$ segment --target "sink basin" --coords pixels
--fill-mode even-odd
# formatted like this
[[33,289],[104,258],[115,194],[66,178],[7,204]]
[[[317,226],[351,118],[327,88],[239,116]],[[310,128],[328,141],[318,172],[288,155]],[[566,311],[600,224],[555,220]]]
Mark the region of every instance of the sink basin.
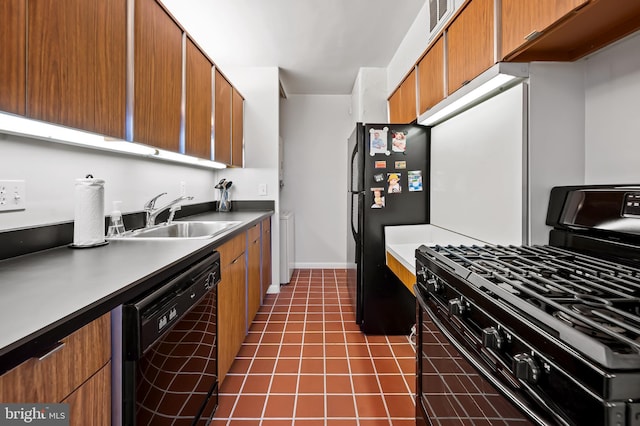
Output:
[[183,221],[179,222],[173,222],[169,224],[161,224],[153,227],[136,230],[128,232],[121,236],[115,238],[156,239],[190,239],[199,238],[203,239],[210,238],[241,223],[241,221]]

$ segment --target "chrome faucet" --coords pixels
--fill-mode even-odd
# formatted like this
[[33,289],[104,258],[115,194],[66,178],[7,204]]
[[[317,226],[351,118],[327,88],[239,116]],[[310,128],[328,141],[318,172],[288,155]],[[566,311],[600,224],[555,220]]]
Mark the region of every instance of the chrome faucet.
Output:
[[155,208],[155,204],[158,198],[166,194],[166,192],[158,195],[154,197],[148,201],[144,204],[144,210],[146,218],[145,223],[145,227],[150,227],[155,225],[155,221],[158,215],[164,211],[170,208],[170,221],[172,220],[175,212],[181,208],[175,205],[181,202],[187,200],[191,200],[195,197],[191,196],[181,196],[162,207]]

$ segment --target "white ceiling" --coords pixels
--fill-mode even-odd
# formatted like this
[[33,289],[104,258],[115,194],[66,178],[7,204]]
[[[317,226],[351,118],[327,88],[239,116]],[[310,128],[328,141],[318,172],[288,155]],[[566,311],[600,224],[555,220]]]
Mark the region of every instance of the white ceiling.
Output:
[[248,66],[279,66],[282,86],[287,94],[351,94],[359,67],[386,67],[426,0],[161,0],[189,33],[223,71],[225,67]]

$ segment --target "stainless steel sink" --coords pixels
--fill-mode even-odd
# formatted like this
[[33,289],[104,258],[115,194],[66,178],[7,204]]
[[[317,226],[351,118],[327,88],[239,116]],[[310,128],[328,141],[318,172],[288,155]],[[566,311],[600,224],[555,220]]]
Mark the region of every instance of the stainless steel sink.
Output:
[[161,224],[149,228],[145,228],[128,232],[116,238],[121,239],[127,239],[129,238],[136,239],[203,239],[210,238],[222,232],[239,225],[242,221],[182,221],[180,222],[173,222],[169,224]]

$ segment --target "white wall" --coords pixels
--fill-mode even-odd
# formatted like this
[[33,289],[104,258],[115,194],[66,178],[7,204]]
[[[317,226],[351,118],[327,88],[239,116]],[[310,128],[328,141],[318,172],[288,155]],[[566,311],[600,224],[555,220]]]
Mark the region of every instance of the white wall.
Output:
[[596,54],[584,61],[586,69],[585,88],[586,157],[585,162],[585,179],[588,184],[630,183],[635,184],[640,183],[640,168],[638,162],[640,158],[640,116],[639,112],[640,88],[640,32]]
[[112,201],[122,200],[122,212],[141,211],[145,201],[162,192],[169,193],[158,201],[158,206],[180,195],[180,181],[186,182],[186,193],[195,197],[190,203],[199,203],[214,200],[213,186],[216,181],[216,172],[210,169],[194,168],[177,164],[128,156],[4,134],[0,133],[0,150],[2,161],[0,179],[26,179],[27,208],[23,211],[0,213],[0,231],[10,229],[69,221],[74,219],[74,191],[75,179],[84,177],[90,173],[96,178],[105,179],[105,213],[112,211]]
[[[390,62],[387,69],[388,74],[387,78],[388,96],[394,90],[417,61],[429,44],[432,38],[438,33],[441,26],[436,27],[433,33],[429,33],[429,1],[426,1],[424,5],[409,28],[407,33]],[[463,4],[464,0],[449,0],[450,6],[448,16],[443,19],[450,19],[455,11]]]
[[349,114],[352,98],[348,95],[291,95],[281,102],[281,131],[284,142],[285,160],[284,181],[285,185],[281,193],[281,210],[293,210],[295,217],[295,267],[345,267],[346,258],[347,200],[346,190],[347,180],[347,140],[353,129],[353,120]]
[[370,123],[384,123],[388,121],[388,115],[386,106],[387,92],[387,77],[386,68],[362,67],[359,71],[354,84],[351,96],[352,102],[351,112],[353,124],[357,122]]
[[[244,152],[245,168],[231,168],[219,171],[217,176],[233,181],[231,196],[233,208],[233,200],[273,200],[275,204],[275,214],[271,220],[272,270],[272,284],[268,292],[278,292],[280,280],[279,275],[279,216],[280,206],[278,186],[279,144],[279,71],[277,67],[245,68],[224,68],[224,72],[244,97]],[[258,184],[267,184],[267,195],[258,195]]]
[[529,153],[528,157],[529,177],[529,226],[530,242],[534,244],[548,244],[550,227],[545,225],[549,196],[552,187],[562,185],[575,185],[584,183],[585,131],[583,63],[535,63],[530,65],[529,128]]
[[524,142],[523,123],[526,119],[524,105],[525,87],[518,85],[434,127],[431,131],[431,224],[492,244],[523,244],[523,216]]

